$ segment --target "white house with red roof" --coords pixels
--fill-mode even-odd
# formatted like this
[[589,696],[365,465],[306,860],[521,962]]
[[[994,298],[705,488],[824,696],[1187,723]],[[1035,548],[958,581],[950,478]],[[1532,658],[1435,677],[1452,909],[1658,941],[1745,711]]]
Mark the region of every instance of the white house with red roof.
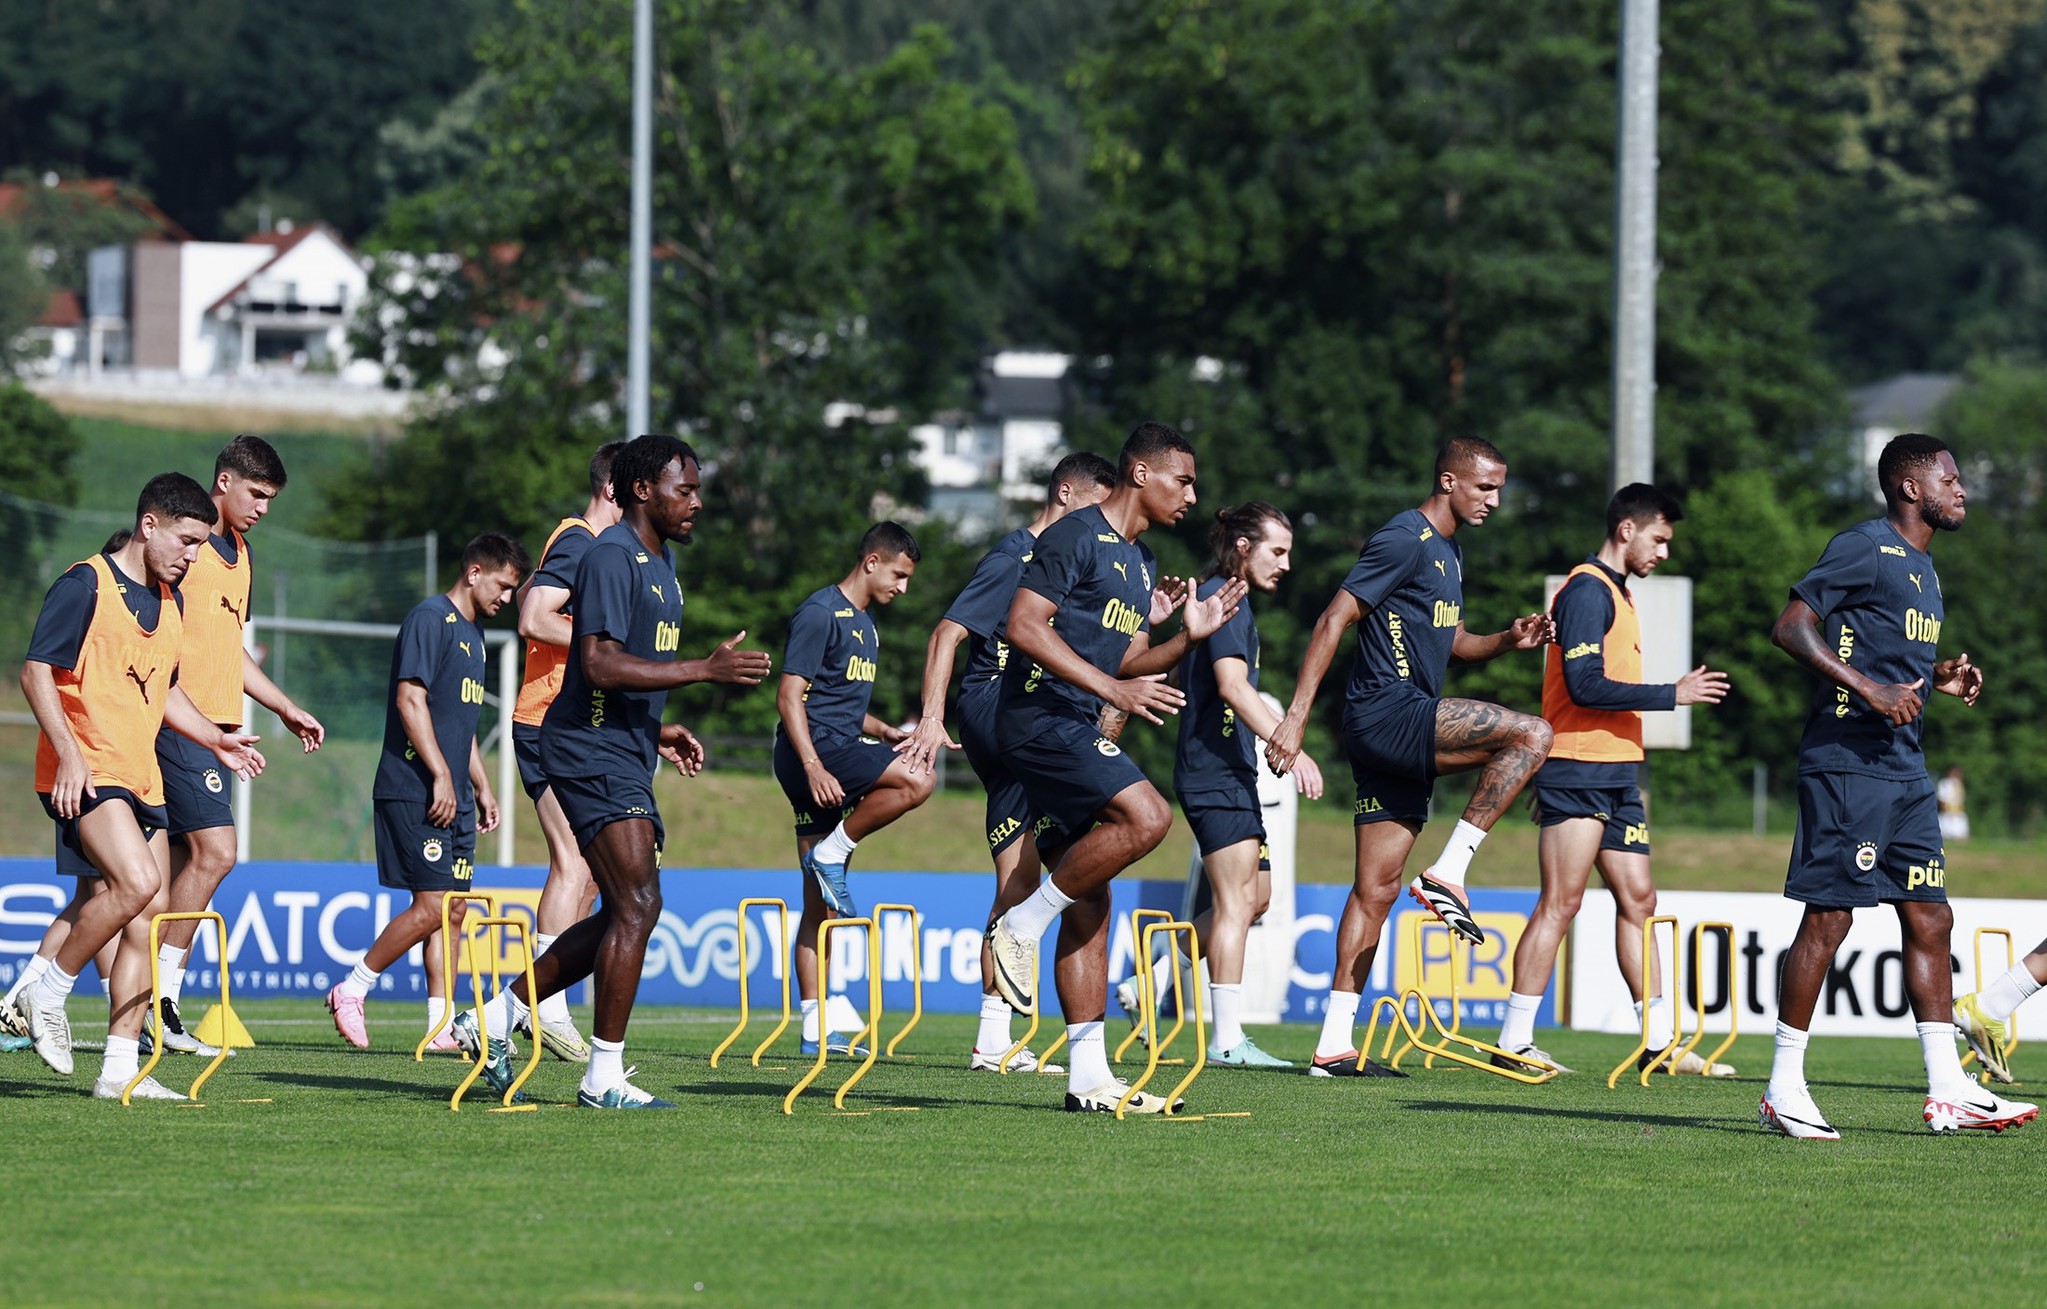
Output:
[[174,372],[183,378],[255,373],[272,369],[339,368],[348,362],[347,326],[368,285],[361,258],[324,224],[293,228],[281,223],[278,231],[258,234],[240,242],[146,242],[132,247],[126,300],[132,363],[137,372]]

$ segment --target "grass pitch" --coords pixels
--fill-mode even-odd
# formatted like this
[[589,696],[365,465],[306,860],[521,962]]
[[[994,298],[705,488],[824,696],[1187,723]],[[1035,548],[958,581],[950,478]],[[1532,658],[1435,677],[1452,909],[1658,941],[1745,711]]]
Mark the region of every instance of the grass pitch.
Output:
[[[532,1114],[487,1114],[484,1096],[451,1114],[444,1101],[463,1068],[451,1055],[411,1061],[419,1005],[371,1005],[372,1052],[343,1049],[316,1003],[272,1001],[242,1007],[261,1046],[236,1056],[208,1086],[206,1108],[100,1103],[83,1094],[98,1057],[84,1051],[68,1084],[25,1053],[0,1058],[0,1160],[17,1182],[1,1300],[13,1305],[225,1302],[279,1304],[1236,1304],[1334,1293],[1380,1305],[1459,1303],[1913,1304],[2032,1281],[2047,1263],[2029,1202],[2047,1158],[2047,1136],[2038,1125],[1996,1137],[1934,1138],[1921,1126],[1919,1052],[1911,1040],[1821,1039],[1808,1059],[1816,1096],[1846,1138],[1836,1145],[1787,1142],[1755,1127],[1768,1039],[1742,1038],[1734,1082],[1669,1079],[1608,1092],[1603,1074],[1627,1049],[1622,1038],[1552,1031],[1544,1043],[1581,1073],[1532,1089],[1466,1070],[1419,1071],[1407,1082],[1313,1080],[1302,1074],[1211,1068],[1193,1087],[1191,1111],[1249,1111],[1250,1117],[1124,1121],[1058,1112],[1064,1079],[967,1073],[971,1019],[931,1015],[904,1046],[915,1059],[880,1062],[837,1116],[829,1096],[849,1065],[837,1061],[787,1118],[779,1101],[802,1067],[790,1038],[756,1070],[742,1057],[706,1065],[730,1015],[643,1009],[627,1043],[639,1084],[682,1105],[677,1113],[605,1114],[568,1107],[579,1070],[549,1060],[528,1087],[546,1107]],[[1305,1060],[1312,1027],[1258,1028],[1274,1053]],[[187,1084],[200,1065],[178,1058],[168,1080]]]

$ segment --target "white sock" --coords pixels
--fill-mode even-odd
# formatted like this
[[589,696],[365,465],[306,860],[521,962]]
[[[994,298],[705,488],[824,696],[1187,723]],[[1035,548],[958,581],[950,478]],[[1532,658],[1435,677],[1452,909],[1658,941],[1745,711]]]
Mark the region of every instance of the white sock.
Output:
[[102,973],[99,978],[99,985],[104,997],[111,1002],[111,979]]
[[802,999],[800,1003],[802,1026],[802,1041],[815,1042],[819,1040],[820,1024],[820,1005],[817,999]]
[[468,1016],[484,1028],[486,1037],[506,1038],[528,1014],[527,1006],[521,1003],[507,986],[484,1004],[480,1020],[477,1009],[468,1011]]
[[1965,1095],[1975,1090],[1975,1084],[1962,1069],[1956,1044],[1957,1036],[1955,1026],[1950,1022],[1921,1022],[1916,1024],[1927,1074],[1929,1093],[1952,1099],[1958,1094]]
[[66,974],[52,959],[36,983],[36,1001],[39,1008],[55,1010],[63,1007],[76,982],[76,974]]
[[1212,983],[1208,990],[1214,1011],[1210,1045],[1211,1051],[1228,1051],[1246,1038],[1241,1021],[1242,985]]
[[12,1005],[19,994],[27,987],[34,984],[51,964],[51,959],[35,954],[22,966],[0,1004]]
[[1772,1095],[1792,1095],[1803,1094],[1806,1088],[1804,1062],[1810,1034],[1780,1021],[1776,1024],[1774,1060],[1768,1089]]
[[[1656,996],[1647,1001],[1648,1015],[1647,1049],[1651,1052],[1663,1050],[1670,1045],[1672,1033],[1668,997]],[[1643,1016],[1643,1002],[1637,1002],[1634,1007],[1639,1022]]]
[[379,973],[370,969],[362,962],[358,962],[337,988],[343,996],[360,1000],[366,998],[375,986]]
[[1001,921],[1010,932],[1034,941],[1042,939],[1047,929],[1074,900],[1058,889],[1051,877],[1045,877],[1034,894],[1007,912]]
[[593,1036],[590,1041],[591,1054],[581,1086],[583,1090],[594,1096],[601,1096],[607,1091],[624,1083],[625,1079],[622,1054],[623,1042],[607,1041]]
[[1534,1044],[1533,1037],[1534,1020],[1543,1000],[1542,994],[1530,996],[1510,991],[1507,1003],[1507,1014],[1502,1026],[1498,1043],[1501,1048],[1511,1052],[1523,1049]]
[[427,1023],[427,1030],[432,1031],[438,1028],[447,1010],[447,1001],[440,997],[436,996],[426,999]]
[[2022,961],[1984,987],[1978,996],[1978,1004],[1985,1017],[1998,1022],[2005,1021],[2029,997],[2040,989],[2040,984],[2032,975],[2026,964]]
[[[567,987],[553,995],[542,999],[538,1007],[540,1021],[545,1024],[565,1025],[571,1022],[568,1003]],[[536,958],[545,954],[558,938],[558,934],[535,933],[534,948]]]
[[1076,1095],[1085,1094],[1111,1081],[1102,1021],[1068,1024],[1069,1091]]
[[975,1047],[978,1053],[1000,1056],[1014,1043],[1011,1026],[1013,1009],[998,993],[985,993],[981,999],[980,1021]]
[[99,1081],[124,1084],[134,1077],[139,1068],[139,1040],[135,1037],[118,1037],[110,1034],[106,1039]]
[[1468,867],[1474,854],[1486,837],[1486,831],[1460,819],[1453,830],[1441,855],[1428,873],[1436,881],[1459,886],[1463,885]]
[[186,950],[182,948],[163,944],[158,951],[158,975],[161,993],[175,1004],[180,1001],[182,985],[184,979]]
[[1323,1024],[1315,1053],[1317,1058],[1327,1058],[1354,1052],[1353,1030],[1360,1001],[1359,993],[1331,990],[1327,1000]]
[[834,865],[845,865],[858,843],[846,833],[845,825],[843,821],[831,833],[817,843],[812,852],[813,859],[818,863]]

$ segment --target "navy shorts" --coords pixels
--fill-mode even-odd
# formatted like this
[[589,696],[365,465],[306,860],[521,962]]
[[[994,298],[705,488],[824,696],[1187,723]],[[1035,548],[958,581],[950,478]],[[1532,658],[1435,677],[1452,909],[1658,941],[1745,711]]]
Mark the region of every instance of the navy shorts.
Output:
[[130,790],[118,786],[96,785],[96,795],[82,797],[79,818],[66,819],[58,816],[48,793],[38,793],[43,806],[56,825],[56,872],[69,876],[101,876],[100,872],[89,862],[78,834],[78,820],[103,804],[119,801],[130,806],[145,841],[168,828],[169,820],[165,807],[147,805]]
[[514,723],[512,733],[515,760],[523,789],[529,800],[537,801],[550,785],[541,759],[540,744],[541,729],[534,725]]
[[1098,815],[1114,797],[1135,784],[1148,782],[1142,770],[1120,747],[1102,735],[1095,721],[1049,710],[1040,715],[1034,732],[1004,740],[1010,770],[1021,781],[1030,810],[1039,817],[1034,825],[1040,850],[1060,848],[1092,828]]
[[960,741],[967,760],[986,792],[985,831],[991,855],[997,854],[1032,833],[1032,814],[1022,783],[1010,770],[996,743],[996,708],[999,697],[999,684],[993,682],[964,686],[959,697]]
[[1572,819],[1595,818],[1605,823],[1600,849],[1647,855],[1650,851],[1649,829],[1639,787],[1589,788],[1544,787],[1539,785],[1535,789],[1535,819],[1542,827],[1550,827]]
[[821,813],[812,795],[803,764],[783,730],[777,729],[773,751],[773,771],[792,807],[795,834],[800,838],[827,836],[871,789],[897,756],[892,747],[868,736],[855,736],[828,730],[813,730],[812,742],[824,767],[839,783],[845,795],[841,807]]
[[425,801],[378,799],[373,801],[376,857],[380,885],[418,892],[468,890],[472,882],[476,832],[475,809],[459,810],[452,827],[435,827],[427,820]]
[[1270,871],[1270,855],[1262,812],[1255,795],[1231,791],[1204,791],[1178,795],[1182,810],[1194,835],[1197,851],[1204,856],[1250,840],[1256,840],[1260,870]]
[[1929,778],[1883,779],[1845,773],[1813,773],[1798,776],[1799,818],[1784,892],[1789,899],[1824,908],[1851,908],[1903,901],[1946,902],[1945,865],[1934,787]]
[[233,825],[234,776],[211,752],[177,731],[166,728],[159,732],[155,748],[163,779],[170,834],[175,837],[190,832]]
[[1356,788],[1353,816],[1356,826],[1388,820],[1423,825],[1428,819],[1435,775],[1437,699],[1405,685],[1380,692],[1366,702],[1349,706],[1345,712],[1343,740]]
[[579,849],[587,850],[605,826],[631,819],[647,819],[653,824],[657,866],[666,832],[653,795],[651,778],[644,778],[635,775],[588,778],[554,776],[547,781],[569,824]]

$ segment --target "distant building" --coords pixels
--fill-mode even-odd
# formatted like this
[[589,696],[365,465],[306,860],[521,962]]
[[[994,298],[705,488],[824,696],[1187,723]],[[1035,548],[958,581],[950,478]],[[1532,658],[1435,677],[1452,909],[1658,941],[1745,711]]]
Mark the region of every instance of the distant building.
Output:
[[953,520],[968,535],[991,535],[1015,516],[1010,508],[1037,500],[1042,494],[1041,478],[1061,456],[1071,356],[1049,352],[1004,351],[987,358],[975,377],[978,402],[976,412],[943,414],[911,430],[918,447],[912,456],[931,484],[931,513]]
[[[32,371],[45,376],[85,370],[102,362],[126,363],[125,345],[117,315],[113,320],[89,312],[88,306],[96,301],[87,287],[56,287],[26,336],[31,345]],[[15,215],[40,191],[53,192],[59,202],[82,208],[101,206],[126,212],[139,222],[138,243],[190,241],[190,234],[137,189],[111,179],[59,180],[53,175],[40,182],[0,182],[0,221]],[[54,251],[31,250],[31,258],[47,269],[54,260]]]
[[1849,392],[1855,444],[1863,474],[1860,485],[1877,500],[1883,499],[1875,478],[1877,466],[1883,447],[1895,436],[1909,432],[1929,432],[1946,402],[1963,383],[1961,375],[1940,373],[1904,373]]

